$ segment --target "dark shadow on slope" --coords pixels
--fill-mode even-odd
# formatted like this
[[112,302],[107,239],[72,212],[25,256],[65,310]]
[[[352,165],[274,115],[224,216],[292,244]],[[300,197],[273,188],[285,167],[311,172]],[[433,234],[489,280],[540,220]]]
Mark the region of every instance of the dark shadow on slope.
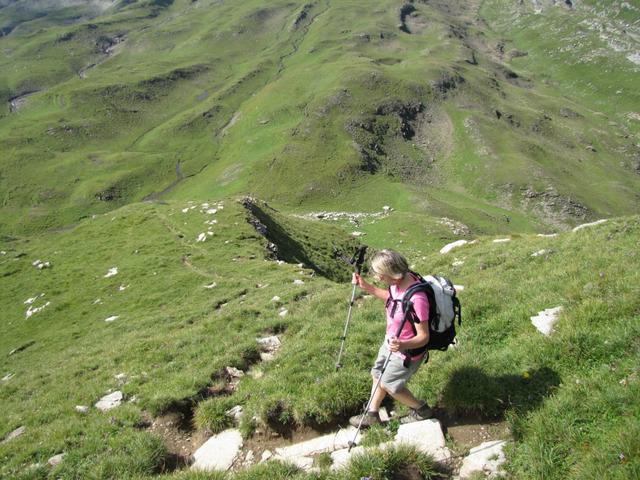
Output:
[[[267,249],[271,258],[282,260],[288,263],[302,263],[305,267],[313,269],[317,273],[334,281],[346,281],[350,279],[351,271],[348,265],[335,255],[336,248],[346,256],[351,257],[358,247],[358,242],[346,236],[339,237],[336,232],[318,231],[319,226],[288,221],[278,216],[277,211],[273,209],[263,202],[247,197],[243,201],[243,205],[251,215],[246,220],[252,224],[258,233],[265,237],[268,241]],[[281,220],[287,224],[280,224]]]
[[464,367],[454,372],[442,392],[438,403],[451,415],[465,415],[472,414],[484,418],[502,418],[507,410],[512,411],[518,414],[523,414],[539,407],[547,396],[551,396],[561,382],[560,377],[557,372],[548,367],[544,367],[520,374],[493,376],[486,374],[482,369],[475,367]]

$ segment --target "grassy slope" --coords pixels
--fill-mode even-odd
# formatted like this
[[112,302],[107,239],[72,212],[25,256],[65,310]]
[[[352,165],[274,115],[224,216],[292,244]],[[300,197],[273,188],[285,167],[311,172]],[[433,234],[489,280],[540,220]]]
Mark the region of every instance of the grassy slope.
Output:
[[[616,126],[603,121],[610,88],[593,93],[582,84],[572,85],[561,62],[545,65],[546,47],[527,36],[534,29],[511,32],[505,20],[510,11],[498,2],[485,2],[482,11],[495,30],[485,29],[476,18],[477,2],[451,7],[442,2],[415,2],[416,12],[408,19],[411,35],[398,30],[400,2],[313,2],[227,3],[178,1],[174,2],[139,2],[106,11],[102,16],[72,25],[17,30],[2,39],[3,50],[1,88],[4,100],[37,90],[16,113],[0,115],[0,138],[6,151],[0,183],[5,235],[68,225],[87,215],[101,213],[158,193],[178,201],[248,191],[293,209],[350,208],[374,212],[387,203],[428,224],[430,216],[457,218],[478,233],[559,229],[587,218],[634,213],[637,209],[633,120],[611,112]],[[513,33],[507,46],[529,51],[529,56],[513,59],[510,66],[523,77],[514,80],[493,52],[505,33]],[[563,22],[565,30],[553,30],[544,40],[561,44],[580,17],[557,13],[548,13],[552,21]],[[634,82],[625,62],[610,65],[618,82]],[[583,76],[602,80],[599,62],[582,65]],[[416,118],[403,120],[398,113],[411,104],[423,108]],[[376,175],[364,171],[360,148],[366,151]],[[636,95],[624,95],[629,113],[638,109]],[[564,118],[560,112],[569,105],[580,117]],[[408,125],[416,132],[413,137],[402,130]],[[478,65],[467,63],[473,52]],[[455,88],[445,85],[458,78]]]
[[[276,429],[286,426],[333,424],[356,412],[367,395],[367,368],[381,333],[380,306],[373,299],[358,299],[341,372],[333,371],[350,288],[345,284],[335,284],[295,265],[265,261],[265,242],[246,221],[246,210],[228,198],[216,214],[207,214],[199,203],[138,204],[86,221],[71,231],[3,245],[2,268],[2,374],[15,374],[0,387],[5,412],[0,428],[2,437],[23,424],[28,430],[22,437],[0,447],[4,475],[38,478],[80,475],[104,478],[151,473],[160,469],[167,455],[161,440],[139,427],[145,411],[154,415],[194,403],[196,425],[216,430],[230,424],[223,411],[238,403],[245,407],[245,419],[256,418]],[[509,467],[517,478],[585,478],[588,472],[606,470],[616,478],[631,478],[637,469],[638,388],[638,243],[640,224],[634,216],[552,239],[526,236],[516,237],[508,244],[493,244],[489,238],[449,254],[414,258],[417,270],[444,273],[466,287],[462,294],[465,322],[460,332],[461,346],[445,354],[436,354],[414,381],[414,390],[448,412],[507,417],[514,435]],[[335,229],[271,213],[271,227],[285,226],[290,238],[303,247],[291,261],[314,254],[315,264],[334,265],[328,245],[351,249]],[[263,374],[244,377],[237,392],[205,399],[198,393],[219,383],[222,368],[229,365]],[[565,308],[555,335],[547,340],[530,326],[529,315],[559,304]],[[86,415],[75,413],[75,405],[93,405],[105,392],[120,388],[131,402],[105,415],[93,409]],[[259,363],[256,338],[276,332],[284,341],[276,362]],[[27,467],[62,452],[69,454],[56,470]],[[52,304],[27,319],[25,299],[44,293],[33,305]],[[203,243],[195,241],[211,218],[213,235]],[[37,259],[52,262],[52,269],[37,270],[31,263]],[[256,425],[245,420],[241,427],[248,436]],[[121,372],[127,376],[123,386],[113,377]],[[115,277],[103,277],[115,265],[119,270]],[[27,348],[12,355],[6,353],[23,345]],[[114,314],[120,317],[112,323],[103,321]],[[289,310],[285,317],[279,315],[282,306]],[[454,258],[465,263],[453,268]],[[545,255],[531,257],[543,248]]]

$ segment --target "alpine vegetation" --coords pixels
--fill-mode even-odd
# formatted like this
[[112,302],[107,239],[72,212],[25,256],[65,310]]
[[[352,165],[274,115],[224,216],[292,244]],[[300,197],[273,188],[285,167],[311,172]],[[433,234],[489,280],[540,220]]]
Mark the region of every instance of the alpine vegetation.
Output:
[[[639,7],[632,2],[597,1],[289,0],[229,2],[214,0],[0,0],[0,309],[0,477],[15,479],[291,479],[308,480],[480,478],[499,475],[516,479],[636,479],[640,471],[640,178]],[[385,251],[397,254],[394,268],[380,264]]]

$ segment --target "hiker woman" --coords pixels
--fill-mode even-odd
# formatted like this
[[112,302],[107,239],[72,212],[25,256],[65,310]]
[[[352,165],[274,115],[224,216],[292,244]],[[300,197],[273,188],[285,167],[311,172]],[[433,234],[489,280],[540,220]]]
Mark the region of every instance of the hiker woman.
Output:
[[[406,259],[396,251],[384,249],[375,254],[370,262],[372,272],[377,280],[389,286],[388,289],[379,288],[367,282],[358,274],[354,272],[352,283],[385,302],[386,318],[387,323],[386,334],[371,372],[373,379],[372,397],[367,413],[353,417],[349,420],[352,425],[366,427],[380,423],[379,409],[384,398],[389,394],[396,400],[409,407],[412,411],[406,416],[401,418],[401,424],[432,417],[432,412],[425,401],[417,399],[406,386],[408,381],[428,358],[428,352],[423,348],[429,340],[428,318],[429,314],[429,304],[425,292],[417,292],[411,299],[415,313],[414,323],[406,321],[399,336],[396,335],[404,316],[401,306],[403,295],[411,286],[420,280],[410,272]],[[377,390],[373,390],[382,372],[382,377]],[[383,373],[383,368],[388,355],[389,361]]]

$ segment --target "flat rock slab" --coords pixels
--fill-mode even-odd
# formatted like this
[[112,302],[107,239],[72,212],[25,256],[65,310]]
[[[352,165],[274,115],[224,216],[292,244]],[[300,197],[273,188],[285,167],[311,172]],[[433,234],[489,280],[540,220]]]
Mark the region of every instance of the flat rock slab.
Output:
[[576,227],[571,231],[574,232],[581,230],[585,228],[602,224],[606,222],[608,220],[604,219],[602,219],[597,221],[580,225]]
[[390,442],[383,443],[374,447],[367,448],[359,446],[352,448],[350,452],[345,448],[332,452],[331,457],[333,462],[332,469],[335,470],[345,467],[348,463],[352,456],[376,449],[386,449],[401,445],[409,445],[421,452],[432,456],[437,463],[448,463],[452,457],[450,450],[446,446],[445,438],[439,421],[434,419],[429,419],[400,426],[394,440]]
[[434,419],[428,419],[422,421],[406,424],[400,426],[396,435],[394,444],[407,444],[413,446],[418,450],[433,457],[436,462],[445,463],[451,459],[451,453],[447,447],[445,439],[440,422]]
[[441,254],[445,254],[454,249],[467,244],[470,243],[466,240],[460,240],[450,243],[443,247],[440,251]]
[[191,468],[197,470],[214,471],[212,470],[225,471],[229,470],[238,456],[242,447],[243,443],[242,437],[239,430],[235,429],[231,429],[214,436],[205,442],[194,454],[195,461]]
[[7,435],[7,437],[3,440],[0,443],[5,443],[10,441],[24,434],[26,430],[26,426],[21,426]]
[[[349,447],[349,442],[353,440],[356,432],[356,428],[350,427],[348,428],[339,430],[338,432],[315,438],[307,441],[276,449],[276,457],[281,459],[288,460],[303,457],[310,457],[322,453],[332,452]],[[360,440],[360,434],[355,443],[357,444]]]
[[540,312],[535,316],[531,317],[531,321],[534,326],[542,333],[547,336],[551,335],[551,334],[558,319],[558,314],[562,311],[563,307],[559,306],[553,308],[547,309]]
[[96,408],[102,411],[107,411],[112,409],[120,405],[123,399],[123,395],[121,391],[116,391],[101,398],[95,405]]
[[476,472],[483,472],[486,476],[493,477],[500,474],[501,467],[505,460],[503,449],[506,444],[504,440],[485,442],[478,446],[471,449],[469,454],[464,460],[459,475],[460,480],[468,479]]

